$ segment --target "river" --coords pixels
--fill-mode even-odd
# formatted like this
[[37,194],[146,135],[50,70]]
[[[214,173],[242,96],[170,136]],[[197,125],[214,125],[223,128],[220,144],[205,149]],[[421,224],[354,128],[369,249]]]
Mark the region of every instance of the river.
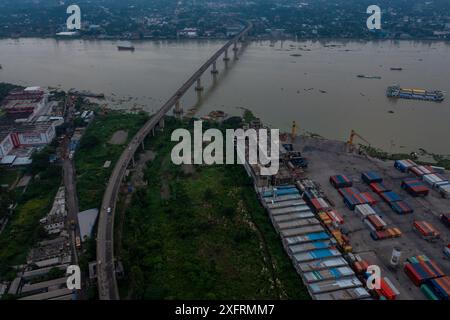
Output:
[[[450,96],[442,103],[401,100],[389,100],[385,95],[386,87],[393,84],[414,88],[437,89],[450,92],[450,43],[418,41],[378,41],[370,42],[348,41],[277,41],[256,41],[248,44],[237,61],[231,61],[226,68],[221,60],[218,65],[220,73],[215,79],[209,72],[202,78],[205,89],[200,99],[193,89],[182,101],[185,110],[195,106],[201,116],[213,110],[222,110],[232,115],[242,114],[242,108],[249,108],[268,125],[288,131],[293,120],[297,121],[301,132],[312,132],[328,138],[346,140],[353,128],[374,146],[390,152],[409,152],[422,148],[432,153],[450,154],[450,144],[446,141],[450,136]],[[113,41],[56,40],[52,39],[0,39],[0,81],[26,85],[38,85],[91,91],[108,95],[106,101],[110,107],[129,109],[137,107],[153,113],[224,41],[157,41],[135,42],[135,52],[118,51]],[[382,77],[378,79],[357,78],[359,74]],[[403,71],[391,71],[390,67],[402,67]]]

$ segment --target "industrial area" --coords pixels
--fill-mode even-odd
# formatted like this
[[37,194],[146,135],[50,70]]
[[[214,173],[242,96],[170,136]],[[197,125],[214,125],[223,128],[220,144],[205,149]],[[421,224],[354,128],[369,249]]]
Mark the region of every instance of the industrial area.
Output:
[[[245,165],[247,173],[252,177],[259,197],[280,237],[286,251],[313,299],[322,300],[360,300],[371,299],[394,300],[448,300],[450,290],[449,220],[449,173],[444,168],[420,165],[411,160],[385,161],[371,157],[356,147],[354,140],[358,135],[354,131],[347,143],[314,137],[297,136],[294,122],[292,135],[282,135],[280,150],[280,170],[278,174],[269,178],[260,175],[260,165]],[[366,280],[372,275],[369,266],[378,266],[381,272],[379,286],[374,286]],[[258,129],[262,127],[260,120],[249,123],[249,128]]]
[[[83,112],[75,110],[76,96],[52,92],[38,86],[12,89],[2,102],[0,118],[0,128],[2,133],[0,145],[0,165],[7,170],[17,173],[17,179],[11,185],[1,186],[8,190],[21,190],[24,195],[33,176],[29,169],[33,162],[33,156],[51,144],[56,145],[56,152],[46,159],[47,164],[58,163],[63,166],[64,176],[54,198],[51,208],[35,228],[43,231],[38,242],[27,252],[25,264],[13,266],[16,273],[14,280],[0,282],[0,297],[5,296],[15,297],[20,300],[79,300],[79,291],[68,289],[66,271],[69,266],[78,263],[78,257],[82,252],[82,243],[91,236],[98,214],[98,208],[78,213],[74,172],[74,155],[86,128],[74,125],[74,118],[79,117],[87,124],[93,120],[94,112],[87,110]],[[5,230],[15,214],[17,204],[12,204],[0,221],[0,234]]]

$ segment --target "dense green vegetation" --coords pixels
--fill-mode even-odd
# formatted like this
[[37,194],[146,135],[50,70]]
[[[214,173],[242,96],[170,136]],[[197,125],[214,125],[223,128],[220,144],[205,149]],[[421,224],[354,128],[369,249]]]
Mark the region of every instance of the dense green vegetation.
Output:
[[[114,133],[119,130],[123,130],[128,132],[128,142],[149,117],[145,114],[130,114],[116,111],[103,115],[99,115],[89,126],[80,143],[80,147],[75,156],[75,163],[77,175],[77,188],[80,210],[100,207],[103,194],[108,180],[115,163],[123,150],[124,145],[119,145],[111,144],[110,140]],[[110,168],[103,168],[105,161],[112,161]]]
[[[40,228],[39,220],[48,213],[51,208],[55,194],[61,183],[61,167],[57,165],[52,165],[48,163],[48,156],[54,151],[49,148],[47,148],[34,156],[34,164],[29,168],[30,172],[35,175],[24,193],[23,190],[16,190],[15,195],[18,205],[14,212],[11,219],[6,228],[0,236],[0,278],[13,278],[15,274],[11,267],[24,262],[30,248],[45,235],[42,228]],[[45,167],[41,167],[45,161]]]
[[[117,250],[120,259],[124,262],[126,278],[120,282],[121,298],[151,299],[258,299],[309,298],[302,283],[284,252],[281,243],[266,214],[257,199],[250,180],[241,166],[174,166],[170,158],[170,151],[175,143],[169,143],[171,128],[175,127],[174,120],[166,120],[166,131],[145,143],[148,148],[156,152],[156,158],[147,165],[145,177],[149,184],[147,188],[137,190],[126,213],[122,247]],[[230,122],[238,122],[234,117]]]

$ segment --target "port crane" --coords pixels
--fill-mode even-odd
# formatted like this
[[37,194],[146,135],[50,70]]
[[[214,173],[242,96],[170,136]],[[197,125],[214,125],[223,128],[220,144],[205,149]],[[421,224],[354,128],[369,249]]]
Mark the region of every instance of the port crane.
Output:
[[351,133],[349,139],[347,143],[348,148],[348,152],[352,152],[354,147],[354,141],[356,137],[365,142],[370,146],[371,146],[371,143],[364,138],[360,135],[354,130],[352,128]]

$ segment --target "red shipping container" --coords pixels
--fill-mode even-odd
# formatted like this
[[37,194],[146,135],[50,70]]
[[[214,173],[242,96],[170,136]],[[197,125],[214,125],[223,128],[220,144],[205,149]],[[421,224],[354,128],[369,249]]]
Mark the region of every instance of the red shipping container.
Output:
[[405,263],[404,271],[416,286],[420,286],[421,282],[421,278],[419,274],[415,271],[411,264],[407,263],[406,265]]

